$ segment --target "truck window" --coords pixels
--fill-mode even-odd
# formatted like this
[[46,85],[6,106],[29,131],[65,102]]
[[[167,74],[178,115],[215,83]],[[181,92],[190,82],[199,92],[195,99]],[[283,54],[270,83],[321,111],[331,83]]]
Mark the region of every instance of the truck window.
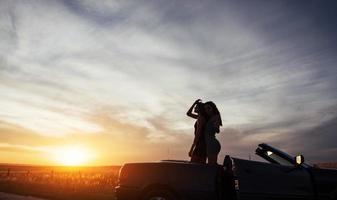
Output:
[[293,166],[293,164],[287,160],[270,151],[268,151],[267,150],[266,155],[269,157],[274,160],[281,165],[288,166]]

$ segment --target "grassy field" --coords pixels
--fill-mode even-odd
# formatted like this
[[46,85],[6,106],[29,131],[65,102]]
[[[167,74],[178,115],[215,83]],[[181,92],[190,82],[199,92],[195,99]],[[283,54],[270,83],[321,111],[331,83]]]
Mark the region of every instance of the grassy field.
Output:
[[0,165],[0,192],[4,192],[41,197],[49,199],[59,199],[66,200],[70,199],[93,200],[99,200],[114,199],[114,187],[116,184],[118,176],[119,166],[93,167],[63,167],[41,166],[9,165]]

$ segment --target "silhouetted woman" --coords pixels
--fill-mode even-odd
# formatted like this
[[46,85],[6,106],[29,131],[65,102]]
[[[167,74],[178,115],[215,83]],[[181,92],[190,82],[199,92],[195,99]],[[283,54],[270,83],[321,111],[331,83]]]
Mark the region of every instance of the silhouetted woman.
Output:
[[[194,130],[195,128],[194,134],[194,138],[193,143],[189,152],[189,156],[191,157],[191,162],[206,163],[206,147],[205,138],[203,134],[204,132],[204,127],[206,123],[206,115],[203,104],[200,99],[197,99],[193,104],[187,112],[187,115],[197,120],[194,125]],[[192,112],[194,108],[194,113],[192,113]]]
[[222,122],[220,113],[216,106],[213,102],[209,101],[209,102],[204,103],[204,108],[207,115],[208,120],[207,121],[204,128],[204,136],[206,144],[208,164],[217,164],[218,155],[220,151],[221,147],[221,146],[218,140],[216,139],[215,134],[220,132],[220,126],[222,126]]

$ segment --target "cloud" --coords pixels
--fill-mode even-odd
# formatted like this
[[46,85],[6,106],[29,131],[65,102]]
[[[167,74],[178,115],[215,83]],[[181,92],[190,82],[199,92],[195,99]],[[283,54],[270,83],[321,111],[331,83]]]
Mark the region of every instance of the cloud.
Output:
[[29,153],[43,152],[44,150],[40,148],[32,147],[24,145],[16,145],[5,143],[0,143],[0,151],[12,152]]
[[[234,156],[247,158],[248,154],[256,158],[254,155],[256,146],[261,143],[268,143],[294,156],[300,154],[304,155],[309,163],[325,162],[330,161],[335,161],[333,156],[335,153],[337,147],[335,143],[337,126],[336,128],[337,120],[336,113],[334,107],[330,107],[331,112],[327,112],[321,119],[316,119],[317,122],[310,126],[298,126],[299,121],[290,121],[279,124],[259,125],[257,124],[255,128],[251,126],[238,128],[224,128],[218,136],[219,139],[223,145],[222,155],[230,154]],[[302,121],[311,121],[305,119]]]
[[290,140],[287,143],[286,147],[294,152],[298,153],[302,153],[310,160],[318,162],[319,161],[331,161],[331,159],[337,159],[330,156],[332,155],[336,155],[337,146],[335,142],[337,138],[336,134],[337,128],[337,116],[335,115],[334,117],[328,120],[321,123],[321,124],[309,129],[304,129],[296,132],[292,132]]
[[[144,152],[152,152],[161,145],[170,146],[178,142],[176,156],[184,155],[193,135],[193,122],[186,118],[185,113],[193,99],[213,100],[218,106],[223,116],[225,135],[218,135],[223,144],[223,153],[230,152],[243,156],[260,141],[266,140],[280,145],[279,137],[286,143],[290,141],[293,135],[302,135],[296,130],[308,130],[320,126],[335,115],[329,111],[337,105],[337,95],[335,86],[337,82],[336,60],[336,25],[336,4],[331,1],[318,4],[312,1],[302,4],[289,1],[279,2],[210,1],[206,2],[182,1],[158,2],[140,1],[72,1],[2,1],[0,7],[0,37],[4,39],[0,46],[0,120],[22,127],[27,133],[41,137],[53,137],[58,141],[80,135],[85,138],[106,137],[121,141],[134,138],[141,143],[139,148],[144,148]],[[307,145],[305,151],[310,152],[314,149]],[[229,145],[228,141],[239,141]],[[333,148],[325,149],[328,153]]]

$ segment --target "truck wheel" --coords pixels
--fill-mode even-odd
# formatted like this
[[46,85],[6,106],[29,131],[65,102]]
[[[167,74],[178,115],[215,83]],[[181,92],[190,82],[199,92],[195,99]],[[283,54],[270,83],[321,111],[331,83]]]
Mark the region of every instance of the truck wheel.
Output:
[[167,190],[161,189],[159,190],[154,190],[150,191],[144,196],[143,200],[176,200],[176,199],[172,193]]

